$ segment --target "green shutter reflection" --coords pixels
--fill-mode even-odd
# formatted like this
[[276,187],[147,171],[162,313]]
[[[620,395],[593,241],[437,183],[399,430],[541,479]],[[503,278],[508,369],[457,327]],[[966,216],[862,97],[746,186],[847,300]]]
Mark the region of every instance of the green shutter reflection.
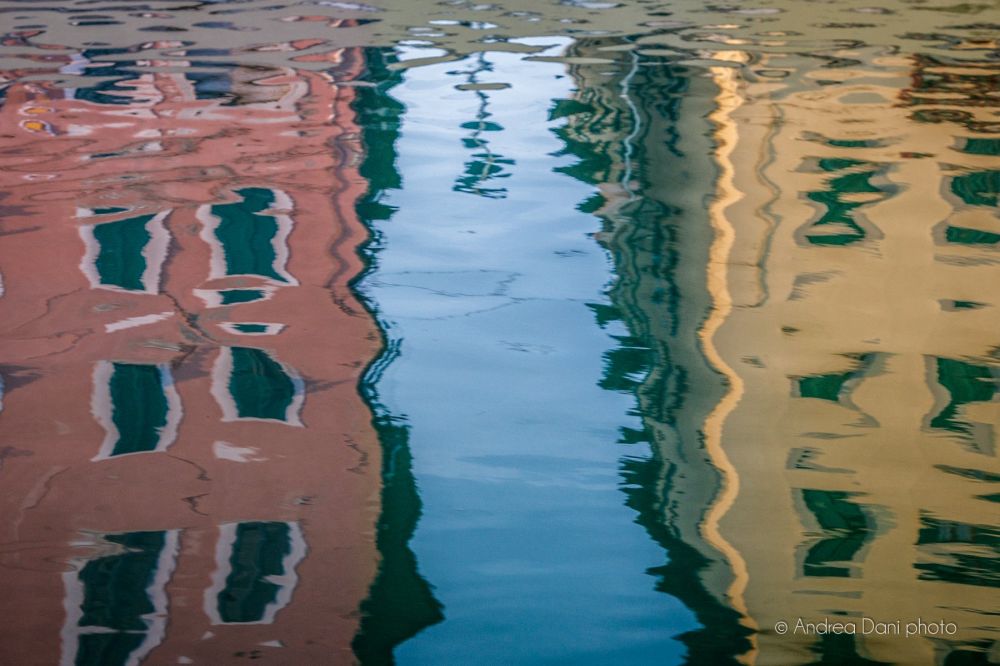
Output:
[[294,383],[282,367],[265,352],[254,348],[232,347],[232,371],[229,384],[229,391],[235,402],[238,417],[287,420],[287,410],[291,406],[295,393]]
[[114,363],[110,383],[110,392],[112,404],[112,419],[118,431],[118,438],[111,452],[111,456],[155,450],[160,440],[161,430],[166,424],[169,407],[163,386],[163,370],[155,365],[142,365]]
[[839,402],[848,382],[852,380],[861,378],[865,373],[869,371],[875,358],[875,354],[851,354],[847,356],[858,363],[854,369],[845,372],[816,375],[809,375],[797,378],[798,396],[804,398],[816,398],[835,402]]
[[99,247],[99,251],[95,263],[101,284],[112,285],[131,290],[144,290],[142,278],[147,266],[145,258],[142,253],[151,236],[145,226],[154,215],[145,215],[96,225],[93,228],[93,235]]
[[80,635],[77,654],[75,661],[76,666],[123,666],[128,663],[131,654],[140,647],[145,639],[145,634],[141,633],[97,633]]
[[1000,156],[1000,138],[966,138],[960,152],[972,154],[996,156]]
[[104,540],[122,547],[123,552],[91,560],[80,570],[79,579],[83,587],[82,614],[78,623],[79,627],[102,627],[113,631],[81,634],[75,663],[79,666],[114,666],[127,663],[130,654],[144,642],[149,626],[142,616],[155,612],[155,607],[147,592],[155,577],[167,534],[161,531],[105,535]]
[[221,304],[226,305],[255,301],[263,299],[265,295],[262,290],[248,289],[233,289],[229,290],[221,291]]
[[274,269],[276,257],[273,241],[278,232],[278,222],[273,216],[259,214],[273,205],[275,198],[272,191],[262,188],[246,188],[235,191],[243,200],[239,202],[212,206],[212,213],[221,220],[214,231],[223,248],[227,275],[257,275],[285,281]]
[[1000,530],[988,525],[980,525],[942,520],[923,514],[917,543],[922,554],[931,556],[934,561],[922,561],[914,564],[922,580],[939,580],[953,583],[989,587],[1000,587]]
[[949,402],[930,422],[930,426],[965,435],[971,435],[973,430],[970,423],[959,420],[958,414],[961,407],[969,403],[991,401],[997,390],[997,380],[990,367],[946,358],[937,358],[937,379],[939,384],[948,391],[950,398]]
[[815,398],[837,402],[840,394],[845,384],[852,376],[851,372],[801,377],[798,381],[800,397]]
[[1000,242],[1000,234],[974,229],[951,226],[946,227],[945,237],[947,242],[968,245],[994,245]]
[[84,587],[84,598],[81,606],[83,614],[79,622],[79,626],[99,626],[122,631],[145,631],[147,627],[141,616],[156,610],[145,592],[153,580],[161,552],[165,543],[165,531],[105,535],[105,540],[122,546],[125,552],[96,559],[87,563],[78,575]]
[[259,333],[266,333],[268,329],[267,324],[245,323],[233,324],[233,328],[240,333],[252,334]]
[[846,566],[836,566],[831,563],[849,563],[854,559],[865,543],[874,533],[867,517],[860,506],[848,500],[856,494],[847,492],[804,489],[802,495],[805,505],[812,513],[827,536],[810,547],[803,562],[803,572],[804,576],[851,577],[851,569]]
[[847,172],[827,180],[828,189],[808,193],[808,199],[825,206],[826,210],[816,222],[812,224],[805,236],[811,244],[842,246],[863,240],[868,233],[853,218],[854,210],[865,204],[852,201],[848,195],[883,193],[886,191],[871,184],[870,178],[884,171],[884,166],[860,160],[837,158],[818,159],[818,166],[823,172]]
[[981,171],[969,173],[954,177],[951,182],[951,191],[968,205],[985,206],[997,206],[1000,193],[1000,171]]
[[250,522],[237,525],[235,538],[230,559],[231,570],[225,582],[225,586],[218,596],[219,617],[224,622],[257,622],[264,618],[267,606],[276,601],[280,586],[266,579],[270,576],[280,576],[285,574],[284,559],[291,551],[290,527],[286,522]]

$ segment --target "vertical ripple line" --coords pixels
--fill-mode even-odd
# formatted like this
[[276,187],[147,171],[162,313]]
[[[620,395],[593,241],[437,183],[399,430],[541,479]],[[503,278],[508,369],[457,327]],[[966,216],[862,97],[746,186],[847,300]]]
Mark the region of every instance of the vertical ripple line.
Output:
[[[732,299],[728,287],[728,261],[735,237],[735,230],[725,214],[727,209],[743,196],[734,183],[734,169],[731,159],[738,137],[737,127],[731,115],[743,103],[738,90],[739,78],[736,67],[714,66],[708,69],[719,90],[716,96],[716,110],[708,117],[716,126],[714,137],[717,143],[716,156],[719,172],[716,194],[708,209],[710,222],[715,236],[710,247],[707,284],[713,307],[698,334],[708,362],[726,378],[727,392],[705,420],[704,431],[706,453],[721,475],[721,488],[715,500],[707,509],[702,530],[706,541],[721,552],[728,561],[734,577],[726,592],[734,609],[743,616],[743,623],[754,629],[756,625],[750,616],[743,596],[749,577],[746,564],[738,550],[721,535],[719,524],[739,495],[740,483],[738,472],[724,450],[722,439],[725,420],[741,400],[744,390],[743,380],[726,362],[716,347],[714,338],[732,310]],[[715,59],[742,62],[743,53],[732,51],[713,54]],[[756,639],[750,637],[753,647],[745,658],[747,663],[753,663],[756,656]]]

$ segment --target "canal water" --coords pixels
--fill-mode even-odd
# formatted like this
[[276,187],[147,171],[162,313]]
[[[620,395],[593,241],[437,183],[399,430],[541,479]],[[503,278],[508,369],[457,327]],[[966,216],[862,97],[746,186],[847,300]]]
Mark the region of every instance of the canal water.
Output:
[[0,1],[0,593],[0,664],[505,664],[984,664],[1000,662],[997,427],[1000,423],[1000,337],[995,282],[1000,270],[1000,5],[984,3],[755,0],[728,4],[630,2],[350,2],[279,0],[131,3]]

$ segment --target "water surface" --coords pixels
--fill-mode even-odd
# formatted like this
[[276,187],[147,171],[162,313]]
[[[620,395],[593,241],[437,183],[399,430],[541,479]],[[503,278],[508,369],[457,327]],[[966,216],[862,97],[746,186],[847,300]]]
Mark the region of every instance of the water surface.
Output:
[[[996,3],[666,3],[254,2],[3,3],[0,285],[1,596],[0,661],[18,664],[316,663],[955,664],[998,662],[997,381],[996,296],[1000,135]],[[855,633],[795,628],[799,623],[845,622]]]

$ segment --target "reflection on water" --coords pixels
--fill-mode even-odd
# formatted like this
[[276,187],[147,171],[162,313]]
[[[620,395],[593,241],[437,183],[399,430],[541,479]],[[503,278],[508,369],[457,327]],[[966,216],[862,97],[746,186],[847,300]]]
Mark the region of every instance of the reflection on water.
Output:
[[[740,492],[720,516],[720,532],[742,556],[748,574],[740,592],[754,620],[765,627],[785,616],[898,618],[902,601],[906,615],[955,623],[954,634],[919,641],[895,636],[792,641],[766,632],[757,639],[760,653],[795,661],[842,651],[881,662],[927,663],[995,648],[995,626],[989,619],[997,586],[995,508],[980,477],[995,469],[995,310],[955,307],[955,302],[991,303],[983,289],[996,261],[989,246],[948,232],[959,225],[988,232],[996,222],[995,210],[956,189],[955,181],[983,177],[983,166],[961,150],[968,135],[991,130],[972,118],[991,113],[990,104],[975,103],[977,86],[992,70],[978,61],[974,44],[962,54],[931,59],[861,49],[832,73],[819,74],[794,57],[768,57],[766,66],[788,73],[779,84],[764,79],[740,83],[742,101],[720,119],[720,133],[731,127],[732,204],[718,211],[717,224],[731,236],[731,246],[718,248],[726,265],[717,296],[732,305],[712,342],[741,399],[726,411],[720,442],[740,479]],[[941,70],[955,72],[960,68],[967,80],[948,94],[932,82]],[[763,511],[783,530],[766,538],[748,529]],[[990,186],[980,179],[979,197],[989,198]],[[954,475],[955,466],[971,475]]]
[[[47,5],[0,1],[5,33],[0,40],[0,207],[0,516],[0,662],[16,664],[236,663],[249,658],[283,664],[496,663],[1000,663],[997,427],[1000,383],[994,279],[1000,242],[1000,74],[995,3],[897,2],[674,4],[631,2],[335,2],[304,0],[101,7],[77,0]],[[798,620],[891,623],[866,635],[794,631]],[[919,620],[948,627],[906,638],[890,626]]]
[[[358,661],[365,664],[388,664],[394,661],[393,652],[397,646],[443,618],[441,604],[434,597],[432,588],[419,572],[415,556],[409,545],[422,511],[422,505],[413,474],[409,431],[404,418],[394,415],[381,403],[378,390],[384,370],[399,356],[399,346],[395,341],[383,339],[384,351],[369,367],[360,389],[374,412],[374,423],[382,450],[381,491],[382,504],[377,526],[376,541],[380,559],[377,573],[366,599],[360,604],[361,622],[351,646]],[[354,106],[366,151],[358,170],[368,183],[368,190],[356,205],[359,216],[372,233],[364,248],[368,268],[355,279],[361,280],[375,270],[383,241],[375,226],[390,219],[395,210],[384,202],[390,191],[399,188],[402,181],[397,166],[396,144],[404,108],[390,93],[402,80],[400,70],[392,68],[399,61],[391,49],[370,48],[365,50],[367,70],[365,80],[373,86],[359,88]]]
[[129,658],[140,660],[162,641],[165,628],[166,598],[163,589],[175,566],[177,551],[177,530],[102,535],[102,539],[113,552],[75,563],[77,570],[63,575],[68,603],[66,621],[62,633],[63,663],[125,663]]
[[[630,332],[608,356],[603,387],[636,395],[643,427],[623,432],[623,442],[650,446],[649,456],[628,455],[622,461],[628,505],[638,512],[638,521],[663,548],[669,560],[654,570],[657,589],[680,598],[695,614],[701,626],[681,636],[691,663],[728,663],[749,650],[748,630],[718,590],[731,576],[718,552],[699,533],[706,509],[719,491],[721,478],[703,449],[701,432],[705,418],[723,394],[724,382],[706,361],[698,346],[698,331],[712,304],[703,275],[712,238],[703,202],[711,196],[717,169],[713,161],[709,126],[705,118],[712,106],[713,86],[699,71],[659,56],[639,58],[627,50],[615,57],[618,66],[610,83],[603,64],[577,64],[570,67],[578,89],[573,99],[578,103],[562,133],[582,162],[569,174],[599,187],[593,211],[604,223],[599,238],[614,262],[617,280],[609,292],[611,305],[594,309],[600,326],[620,320]],[[571,53],[580,59],[607,54],[620,40],[581,40]]]
[[164,72],[134,57],[122,68],[87,67],[119,48],[59,57],[59,66],[85,75],[73,88],[17,77],[6,88],[3,125],[15,133],[5,140],[3,283],[5,510],[1,580],[5,607],[1,662],[23,664],[218,663],[267,655],[283,663],[349,662],[359,607],[375,574],[380,452],[369,412],[353,386],[377,351],[377,329],[346,285],[362,266],[353,251],[365,234],[353,211],[366,186],[357,171],[360,148],[350,85],[366,66],[361,51],[338,49],[322,73],[226,66],[209,80],[184,70]]

